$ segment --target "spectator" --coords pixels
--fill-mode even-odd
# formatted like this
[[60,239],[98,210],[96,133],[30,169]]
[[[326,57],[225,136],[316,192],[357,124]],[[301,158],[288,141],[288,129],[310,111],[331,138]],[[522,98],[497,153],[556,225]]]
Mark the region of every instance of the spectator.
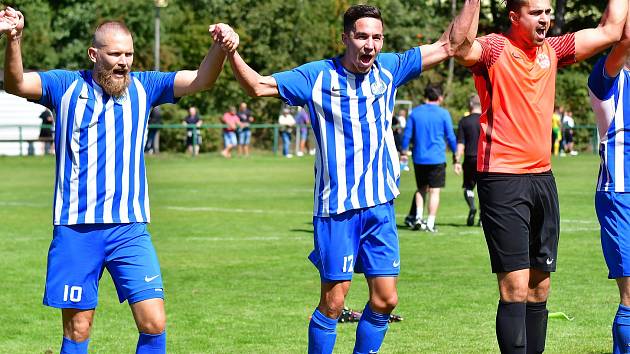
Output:
[[562,114],[561,110],[559,106],[554,106],[554,112],[552,115],[552,154],[557,156],[559,152],[560,142],[562,138],[561,129],[561,118]]
[[562,121],[563,131],[562,135],[564,142],[564,152],[574,156],[578,154],[578,152],[574,150],[574,130],[575,124],[574,120],[572,116],[572,112],[568,110],[564,114]]
[[237,114],[235,106],[230,106],[229,111],[225,113],[222,118],[222,122],[227,126],[223,130],[223,134],[224,148],[221,153],[225,158],[231,158],[231,151],[237,144],[237,139],[236,132],[240,125],[240,119]]
[[154,107],[151,111],[149,117],[148,123],[149,125],[146,145],[145,146],[145,152],[151,154],[159,154],[159,142],[160,128],[156,127],[152,127],[152,125],[158,125],[162,124],[161,113],[159,107]]
[[308,135],[310,123],[310,119],[308,114],[306,110],[302,107],[298,107],[298,112],[295,119],[296,123],[298,127],[299,135],[298,134],[299,149],[297,152],[297,156],[300,157],[309,152],[310,149],[308,141]]
[[[426,103],[413,109],[409,117],[403,139],[401,157],[406,160],[410,143],[413,138],[413,158],[417,189],[415,196],[412,200],[409,214],[405,219],[405,223],[415,230],[421,229],[431,232],[436,232],[435,221],[439,205],[440,191],[445,185],[445,170],[446,166],[445,151],[445,140],[447,140],[454,157],[456,149],[456,140],[453,129],[450,115],[446,109],[439,106],[443,99],[440,87],[429,85],[425,89],[425,95]],[[427,192],[429,196],[428,203],[428,215],[426,221],[422,218]]]
[[196,107],[192,106],[188,110],[188,115],[184,119],[183,124],[187,126],[187,138],[186,142],[187,146],[187,153],[194,155],[199,154],[200,145],[201,141],[201,137],[200,133],[198,129],[204,123],[199,116]]
[[39,117],[42,121],[42,125],[40,131],[39,140],[44,142],[44,154],[54,154],[54,142],[53,138],[54,128],[54,121],[52,113],[49,109],[45,109],[40,115]]
[[392,122],[392,129],[396,146],[397,151],[400,153],[402,150],[401,146],[405,128],[406,124],[406,120],[407,114],[406,110],[400,109],[397,115],[393,117]]
[[278,123],[280,126],[280,130],[282,138],[283,146],[283,156],[288,158],[292,158],[293,156],[290,152],[291,135],[296,122],[294,118],[290,113],[289,108],[284,108],[281,114],[278,119]]
[[240,121],[240,125],[238,131],[238,152],[240,156],[249,156],[249,147],[251,139],[251,133],[250,124],[254,122],[254,117],[252,116],[252,112],[248,108],[246,103],[242,102],[239,107],[237,114]]

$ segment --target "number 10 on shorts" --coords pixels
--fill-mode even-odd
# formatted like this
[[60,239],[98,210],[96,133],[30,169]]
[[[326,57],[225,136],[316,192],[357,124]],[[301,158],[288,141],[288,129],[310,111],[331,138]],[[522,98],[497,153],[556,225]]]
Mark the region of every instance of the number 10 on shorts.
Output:
[[73,286],[65,285],[64,288],[64,292],[63,301],[67,301],[69,300],[72,302],[79,302],[81,301],[82,293],[82,287],[78,286]]
[[344,259],[343,272],[353,272],[353,264],[354,258],[353,260],[353,255],[347,255],[349,256],[345,256]]

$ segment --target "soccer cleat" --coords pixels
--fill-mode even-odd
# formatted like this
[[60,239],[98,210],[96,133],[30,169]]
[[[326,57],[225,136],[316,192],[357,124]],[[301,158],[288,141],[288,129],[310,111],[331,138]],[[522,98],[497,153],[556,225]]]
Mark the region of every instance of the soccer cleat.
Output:
[[419,219],[420,220],[415,220],[414,228],[412,229],[417,230],[425,230],[427,229],[427,225],[425,220]]
[[415,217],[409,215],[405,217],[404,221],[405,225],[412,229],[416,228],[415,227],[416,222]]
[[390,314],[389,323],[396,322],[398,322],[403,321],[403,317],[395,314]]
[[422,230],[424,230],[431,233],[437,233],[438,231],[437,227],[433,226],[435,227],[430,227],[427,225],[424,226],[426,227]]
[[476,213],[476,209],[470,209],[468,214],[467,221],[467,226],[473,226],[474,224],[475,217]]

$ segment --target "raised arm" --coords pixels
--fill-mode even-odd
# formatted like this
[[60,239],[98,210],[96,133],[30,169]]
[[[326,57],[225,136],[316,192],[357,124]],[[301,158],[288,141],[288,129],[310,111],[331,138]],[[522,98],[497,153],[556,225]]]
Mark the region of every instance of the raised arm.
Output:
[[174,93],[175,97],[180,97],[192,94],[209,89],[213,86],[221,71],[224,63],[226,55],[223,48],[233,51],[237,48],[239,41],[238,35],[227,25],[223,24],[210,25],[209,30],[213,37],[214,41],[207,54],[201,63],[198,69],[193,71],[189,70],[178,71],[175,78],[174,87]]
[[469,52],[474,43],[477,31],[479,16],[480,0],[465,0],[464,6],[456,18],[450,24],[439,40],[431,44],[421,46],[423,71],[432,67],[453,56],[460,55]]
[[626,19],[626,23],[622,35],[621,40],[615,45],[610,53],[607,58],[605,64],[605,70],[609,77],[616,77],[624,66],[627,61],[630,57],[630,6],[628,13],[629,15]]
[[279,97],[278,85],[275,79],[271,76],[262,76],[248,65],[240,56],[238,52],[228,54],[228,57],[232,70],[238,82],[248,95],[252,97]]
[[609,0],[607,7],[598,26],[595,28],[581,30],[575,33],[575,43],[576,61],[582,61],[604,50],[616,42],[620,40],[628,12],[628,0]]
[[[24,24],[24,18],[22,13],[8,7],[0,13],[0,19],[5,25],[1,32],[7,35],[7,44],[5,49],[4,86],[5,90],[9,93],[23,97],[28,99],[37,100],[42,97],[42,90],[41,79],[37,73],[24,73],[21,52],[21,41]],[[6,23],[10,24],[7,29]]]

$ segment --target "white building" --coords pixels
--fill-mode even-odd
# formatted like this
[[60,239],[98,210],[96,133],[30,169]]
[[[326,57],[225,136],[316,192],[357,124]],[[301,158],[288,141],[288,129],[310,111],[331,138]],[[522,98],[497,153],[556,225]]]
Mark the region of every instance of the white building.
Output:
[[[40,115],[45,109],[43,106],[30,102],[23,98],[9,94],[2,90],[3,86],[3,70],[0,68],[0,155],[20,155],[20,149],[23,156],[29,153],[29,144],[25,142],[20,144],[17,140],[30,140],[37,139],[39,135],[41,122]],[[44,143],[40,142],[34,142],[32,146],[34,153],[40,155],[44,153]],[[6,142],[7,140],[12,142]]]

